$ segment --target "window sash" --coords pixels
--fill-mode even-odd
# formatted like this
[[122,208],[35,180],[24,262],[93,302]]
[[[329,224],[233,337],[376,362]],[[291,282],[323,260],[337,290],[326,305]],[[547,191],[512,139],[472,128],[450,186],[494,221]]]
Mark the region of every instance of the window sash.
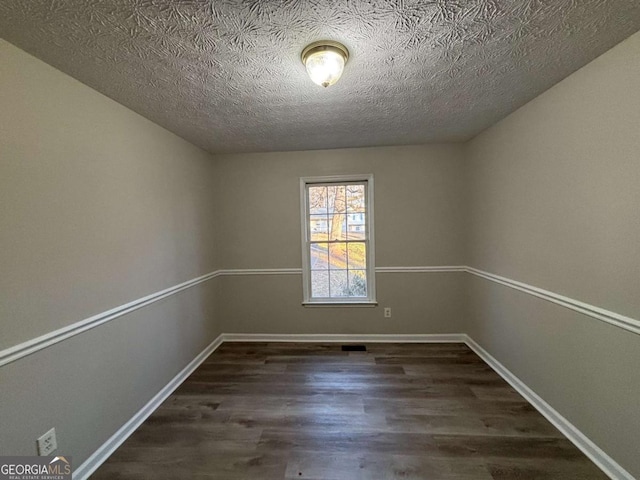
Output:
[[[349,177],[301,178],[301,184],[303,231],[303,257],[304,303],[315,304],[375,304],[375,293],[374,252],[372,239],[373,233],[373,175],[362,175],[349,179]],[[310,189],[316,187],[350,186],[351,185],[360,185],[364,187],[364,206],[363,211],[349,211],[345,203],[345,211],[337,213],[345,216],[344,233],[341,239],[329,239],[329,231],[326,239],[312,240],[312,216],[317,220],[322,218],[321,214],[311,214]],[[346,272],[348,286],[350,277],[349,272],[364,271],[366,280],[366,296],[331,296],[313,296],[312,285],[312,271]],[[344,269],[331,269],[328,263],[326,269],[312,269],[311,262],[313,245],[321,244],[328,245],[344,244],[347,251],[351,243],[363,244],[365,249],[364,262],[364,268],[353,268],[347,263]],[[348,228],[348,217],[354,214],[363,219],[362,228],[356,231],[362,238],[347,238],[352,233]],[[325,211],[327,225],[334,214],[329,212],[329,203]]]

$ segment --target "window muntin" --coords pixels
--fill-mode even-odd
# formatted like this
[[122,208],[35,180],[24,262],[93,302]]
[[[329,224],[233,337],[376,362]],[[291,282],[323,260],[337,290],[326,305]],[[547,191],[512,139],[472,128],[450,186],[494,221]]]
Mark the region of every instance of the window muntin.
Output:
[[305,303],[332,304],[338,303],[365,304],[375,303],[375,282],[373,262],[373,179],[371,175],[361,176],[313,178],[301,179],[303,234],[303,274]]

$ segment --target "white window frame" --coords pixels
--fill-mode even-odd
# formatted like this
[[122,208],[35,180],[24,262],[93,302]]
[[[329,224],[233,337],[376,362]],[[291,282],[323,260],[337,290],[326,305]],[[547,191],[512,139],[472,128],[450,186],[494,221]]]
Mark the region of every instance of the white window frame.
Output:
[[[361,175],[347,175],[312,177],[300,177],[302,248],[303,305],[308,306],[376,306],[375,269],[374,220],[374,179],[372,174],[365,174]],[[366,263],[367,297],[344,297],[312,298],[311,294],[310,235],[310,225],[307,190],[308,185],[317,185],[343,183],[357,182],[366,184],[365,189],[366,220],[365,227]]]

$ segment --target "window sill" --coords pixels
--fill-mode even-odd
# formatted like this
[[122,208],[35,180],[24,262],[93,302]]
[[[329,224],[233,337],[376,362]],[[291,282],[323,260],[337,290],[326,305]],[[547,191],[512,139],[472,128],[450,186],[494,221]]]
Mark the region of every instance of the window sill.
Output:
[[378,302],[374,300],[372,301],[365,301],[353,302],[355,301],[343,302],[336,301],[328,302],[324,301],[308,302],[302,302],[302,307],[312,307],[310,308],[319,307],[376,307],[378,304]]

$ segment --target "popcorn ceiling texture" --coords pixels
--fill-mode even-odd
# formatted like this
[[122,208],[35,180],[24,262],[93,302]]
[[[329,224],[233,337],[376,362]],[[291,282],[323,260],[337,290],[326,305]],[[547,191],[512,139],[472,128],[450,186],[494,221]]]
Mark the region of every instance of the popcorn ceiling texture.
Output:
[[[640,0],[398,0],[394,1],[268,0],[0,0],[0,35],[8,41],[212,153],[291,150],[464,141],[477,134],[630,35],[640,29]],[[307,43],[325,38],[342,41],[352,55],[341,80],[328,90],[311,83],[299,58]]]

